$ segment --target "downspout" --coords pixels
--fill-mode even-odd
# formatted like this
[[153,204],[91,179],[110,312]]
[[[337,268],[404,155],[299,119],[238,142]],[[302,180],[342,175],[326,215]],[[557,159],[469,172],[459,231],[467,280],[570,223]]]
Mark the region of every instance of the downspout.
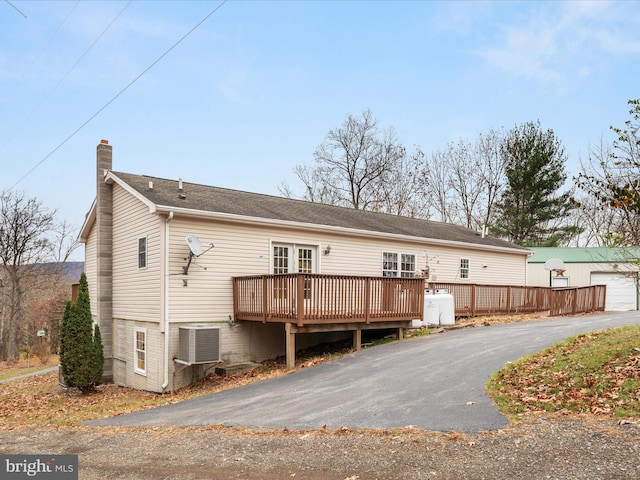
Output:
[[164,350],[163,354],[164,362],[164,382],[161,387],[163,391],[167,388],[169,381],[169,334],[170,330],[169,317],[169,237],[169,224],[172,220],[174,215],[173,211],[170,211],[165,222],[165,231],[163,248],[165,257],[164,260],[164,271],[162,272],[164,284]]

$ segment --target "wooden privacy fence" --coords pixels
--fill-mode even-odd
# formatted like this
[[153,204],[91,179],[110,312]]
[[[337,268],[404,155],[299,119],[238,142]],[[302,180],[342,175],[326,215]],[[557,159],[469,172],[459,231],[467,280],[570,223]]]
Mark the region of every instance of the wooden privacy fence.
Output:
[[551,296],[550,315],[554,316],[559,315],[582,313],[597,311],[604,311],[606,296],[606,285],[593,285],[595,286],[573,288],[569,287],[551,289]]
[[424,306],[424,280],[419,278],[362,277],[357,276],[293,273],[295,274],[261,275],[233,278],[234,317],[239,320],[292,323],[302,326],[307,324],[362,323],[393,321],[403,321],[422,318]]
[[561,288],[494,285],[462,284],[454,283],[429,282],[427,287],[435,290],[444,289],[454,297],[455,311],[455,316],[470,316],[500,314],[525,313],[544,311],[549,311],[551,316],[582,313],[604,310],[606,295],[606,285],[598,285],[583,287],[565,287]]

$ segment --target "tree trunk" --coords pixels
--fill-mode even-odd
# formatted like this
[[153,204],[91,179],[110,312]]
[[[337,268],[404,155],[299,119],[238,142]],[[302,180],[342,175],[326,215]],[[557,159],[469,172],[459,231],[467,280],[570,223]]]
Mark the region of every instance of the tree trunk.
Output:
[[23,294],[21,280],[15,268],[9,268],[9,274],[11,282],[11,295],[9,321],[7,341],[7,364],[11,363],[19,358],[19,348],[21,344],[21,337],[23,321],[22,300]]

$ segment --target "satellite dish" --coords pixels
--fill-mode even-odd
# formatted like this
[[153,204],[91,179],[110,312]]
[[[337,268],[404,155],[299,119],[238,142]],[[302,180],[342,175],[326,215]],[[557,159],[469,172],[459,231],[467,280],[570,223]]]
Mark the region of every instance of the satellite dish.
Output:
[[190,250],[193,256],[199,257],[202,253],[202,246],[200,241],[198,237],[190,234],[186,236],[186,243]]
[[555,271],[559,270],[563,271],[567,269],[566,268],[564,262],[560,259],[554,258],[550,258],[552,259],[547,260],[544,265],[544,268],[549,271]]
[[[190,266],[194,257],[198,257],[215,246],[213,242],[209,243],[210,247],[204,252],[203,252],[201,243],[198,237],[189,233],[185,238],[186,243],[190,251],[187,265],[183,267],[183,274],[187,275]],[[187,286],[187,281],[183,280],[185,286]],[[206,270],[206,266],[202,268]]]

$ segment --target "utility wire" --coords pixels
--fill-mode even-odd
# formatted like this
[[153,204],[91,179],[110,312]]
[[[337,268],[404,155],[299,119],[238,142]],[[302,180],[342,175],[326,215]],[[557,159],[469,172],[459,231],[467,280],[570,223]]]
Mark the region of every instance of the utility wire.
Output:
[[[46,42],[39,52],[33,59],[32,61],[24,71],[13,87],[9,93],[10,96],[12,93],[24,78],[29,71],[44,52],[50,43],[57,34],[62,27],[64,25],[80,2],[80,0],[77,0],[70,10],[66,16]],[[11,5],[8,0],[4,0],[6,1]]]
[[64,81],[82,60],[92,49],[122,14],[131,3],[134,0],[130,0],[95,40],[78,59],[74,64],[57,83],[42,100],[9,136],[5,142],[0,148],[0,153],[13,138],[40,108]]
[[8,0],[5,0],[5,2],[9,5],[21,15],[26,19],[27,19],[27,15],[25,14]]
[[64,145],[83,128],[103,111],[120,96],[166,56],[177,46],[221,8],[229,0],[224,0],[210,12],[191,29],[178,40],[136,77],[97,111],[77,128],[19,179],[7,190],[11,190],[20,183],[41,165],[58,150]]

